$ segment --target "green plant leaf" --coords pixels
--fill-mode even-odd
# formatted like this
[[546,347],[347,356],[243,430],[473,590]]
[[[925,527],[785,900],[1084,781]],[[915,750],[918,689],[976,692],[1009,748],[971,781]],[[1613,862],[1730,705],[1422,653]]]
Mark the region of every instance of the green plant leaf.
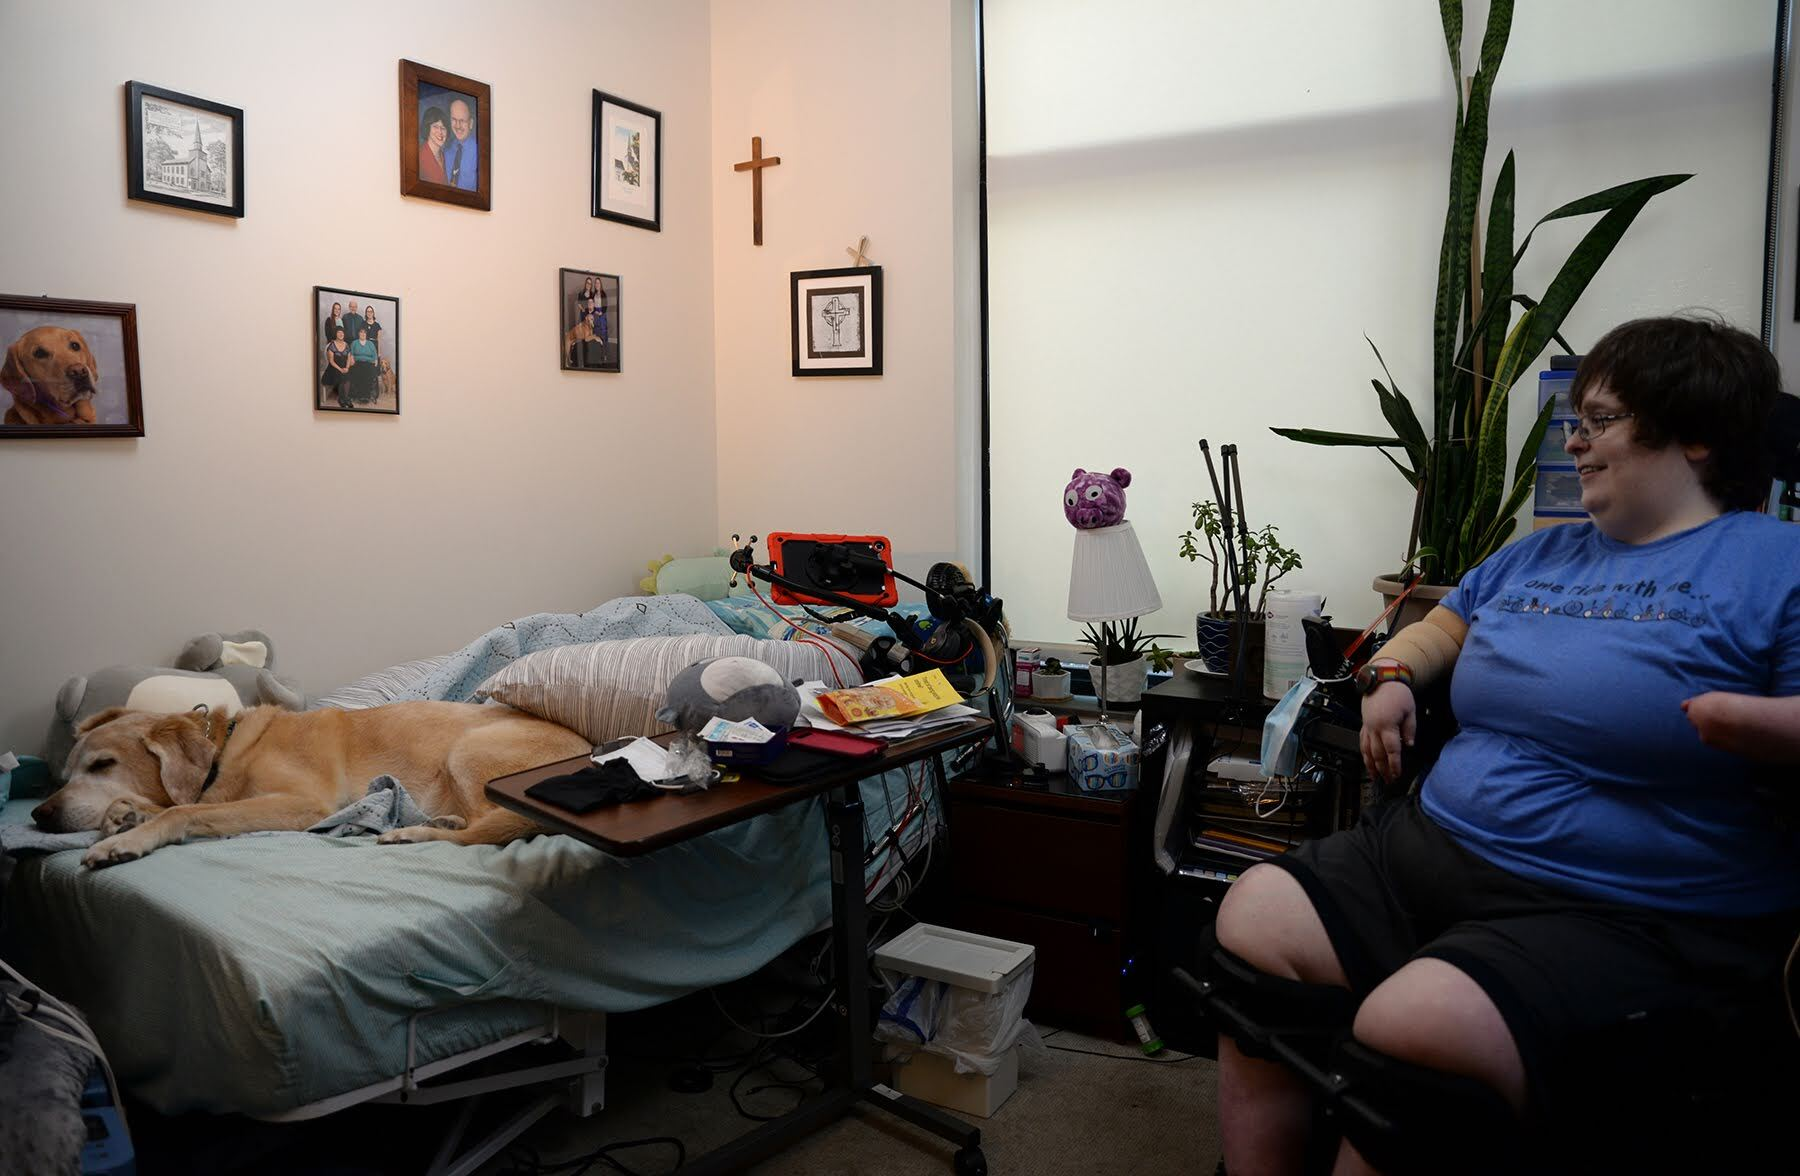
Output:
[[1410,460],[1417,467],[1422,467],[1429,458],[1429,441],[1410,404],[1405,398],[1385,387],[1380,380],[1372,380],[1384,417],[1404,444]]
[[1389,461],[1416,490],[1418,486],[1418,475],[1416,471],[1403,465],[1388,452],[1386,448],[1378,448],[1377,452]]
[[1340,445],[1378,447],[1405,448],[1404,442],[1399,437],[1385,437],[1363,434],[1354,434],[1306,428],[1279,428],[1272,427],[1271,431],[1281,436],[1308,444],[1323,445]]
[[[1490,204],[1483,271],[1483,310],[1497,303],[1504,303],[1512,297],[1514,266],[1512,251],[1515,193],[1515,154],[1509,149],[1498,175]],[[1479,376],[1484,387],[1489,385],[1508,329],[1510,315],[1503,313],[1482,316],[1489,320],[1483,339],[1483,362]]]
[[1652,196],[1671,189],[1692,178],[1692,173],[1654,176],[1614,186],[1567,203],[1540,218],[1519,244],[1514,259],[1515,265],[1523,256],[1537,228],[1553,220],[1608,211],[1645,191]]
[[1541,446],[1555,407],[1555,400],[1546,401],[1540,410],[1533,424],[1528,430],[1514,464],[1515,482],[1524,469],[1529,465],[1535,468],[1538,450]]
[[1520,470],[1496,517],[1476,542],[1471,552],[1470,568],[1476,566],[1500,547],[1516,525],[1516,516],[1535,486],[1536,476],[1536,463],[1532,462]]

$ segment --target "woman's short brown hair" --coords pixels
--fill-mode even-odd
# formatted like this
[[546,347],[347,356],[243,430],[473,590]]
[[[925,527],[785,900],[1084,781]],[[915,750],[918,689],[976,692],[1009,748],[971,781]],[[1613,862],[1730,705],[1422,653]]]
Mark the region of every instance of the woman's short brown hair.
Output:
[[1580,361],[1569,398],[1578,413],[1587,393],[1603,386],[1631,413],[1635,439],[1647,448],[1699,444],[1711,450],[1699,469],[1703,489],[1725,509],[1760,509],[1770,492],[1771,458],[1765,434],[1775,397],[1781,393],[1780,370],[1773,356],[1757,337],[1715,318],[1683,315],[1632,320],[1608,331]]

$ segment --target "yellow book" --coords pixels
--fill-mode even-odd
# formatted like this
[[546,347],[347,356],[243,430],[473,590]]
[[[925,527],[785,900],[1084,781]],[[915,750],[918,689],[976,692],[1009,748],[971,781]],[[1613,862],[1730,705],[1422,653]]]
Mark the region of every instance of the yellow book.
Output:
[[818,699],[820,707],[833,722],[846,726],[882,718],[907,717],[930,712],[963,701],[939,669],[876,685],[869,685],[822,693]]

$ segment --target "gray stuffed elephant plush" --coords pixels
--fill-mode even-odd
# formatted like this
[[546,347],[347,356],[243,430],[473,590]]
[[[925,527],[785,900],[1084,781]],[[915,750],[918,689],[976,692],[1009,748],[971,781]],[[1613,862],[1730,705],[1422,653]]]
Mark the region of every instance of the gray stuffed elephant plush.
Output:
[[45,748],[45,760],[58,782],[65,778],[66,761],[75,741],[75,731],[82,720],[113,705],[173,714],[202,706],[232,714],[247,707],[267,704],[297,710],[304,707],[304,695],[295,683],[272,673],[273,647],[268,637],[259,631],[247,630],[230,634],[207,633],[188,642],[174,667],[113,666],[67,680],[58,693]]

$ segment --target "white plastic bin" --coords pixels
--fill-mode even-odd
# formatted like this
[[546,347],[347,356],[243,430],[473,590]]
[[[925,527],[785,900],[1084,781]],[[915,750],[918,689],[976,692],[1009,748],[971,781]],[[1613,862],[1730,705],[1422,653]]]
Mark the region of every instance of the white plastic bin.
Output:
[[1017,1086],[1019,1045],[1022,1038],[1035,1042],[1035,1032],[1022,1015],[1029,996],[1035,958],[1034,946],[928,924],[917,924],[876,951],[875,960],[890,980],[891,992],[874,1032],[886,1044],[885,1055],[894,1065],[894,1085],[903,1092],[958,1112],[986,1117],[995,1112]]

